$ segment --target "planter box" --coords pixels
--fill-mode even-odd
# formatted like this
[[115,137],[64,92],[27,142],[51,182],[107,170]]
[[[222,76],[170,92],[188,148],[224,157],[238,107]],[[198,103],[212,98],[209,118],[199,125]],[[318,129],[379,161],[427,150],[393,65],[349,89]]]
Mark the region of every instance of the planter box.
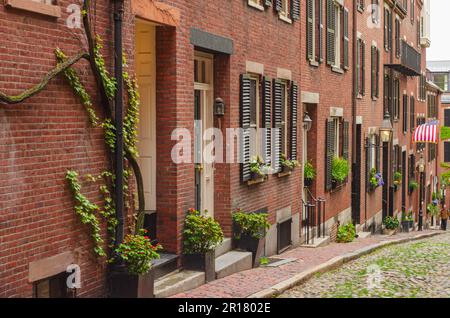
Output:
[[388,236],[394,235],[396,234],[398,229],[388,229],[384,228],[383,230],[383,234],[386,235],[390,235]]
[[210,282],[216,279],[215,272],[215,251],[213,250],[203,254],[183,254],[183,267],[188,270],[199,271],[204,271],[205,273],[206,282]]
[[123,272],[112,272],[110,278],[110,294],[112,298],[154,298],[154,269],[151,269],[148,273],[143,275],[139,275],[131,274],[125,271]]
[[241,234],[240,239],[235,239],[235,246],[238,248],[252,253],[252,263],[254,267],[258,266],[259,264],[259,260],[264,254],[264,245],[265,239],[264,237],[260,239],[254,238],[253,236],[246,234]]
[[411,225],[409,221],[402,221],[401,225],[402,227],[402,232],[406,232],[407,233],[411,231]]
[[307,187],[311,187],[313,184],[313,180],[311,179],[304,179],[304,186]]

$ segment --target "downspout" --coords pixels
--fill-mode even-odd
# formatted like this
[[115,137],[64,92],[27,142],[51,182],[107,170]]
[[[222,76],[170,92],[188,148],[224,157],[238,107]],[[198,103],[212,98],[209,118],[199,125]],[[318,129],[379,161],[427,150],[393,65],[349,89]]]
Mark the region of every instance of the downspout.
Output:
[[124,234],[124,205],[123,196],[124,198],[123,187],[124,151],[123,130],[123,79],[122,66],[123,62],[122,31],[123,5],[123,0],[114,0],[114,53],[115,55],[114,72],[117,83],[117,88],[115,96],[115,126],[116,130],[115,153],[115,174],[116,172],[115,184],[116,216],[118,223],[116,230],[115,245],[117,246],[123,242]]

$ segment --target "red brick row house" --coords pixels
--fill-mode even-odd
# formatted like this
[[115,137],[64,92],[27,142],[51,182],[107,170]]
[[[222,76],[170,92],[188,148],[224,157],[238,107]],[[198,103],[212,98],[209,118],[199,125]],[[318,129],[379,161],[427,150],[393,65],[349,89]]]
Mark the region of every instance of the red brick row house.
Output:
[[[380,228],[382,217],[411,210],[418,212],[417,192],[407,193],[408,183],[416,170],[419,154],[411,141],[411,131],[423,114],[427,117],[424,72],[428,34],[418,34],[424,11],[422,1],[372,1],[378,8],[362,1],[340,0],[236,0],[217,3],[213,1],[177,1],[125,0],[123,36],[128,65],[137,78],[141,99],[139,133],[139,162],[143,175],[146,204],[145,224],[153,237],[164,246],[164,274],[181,266],[183,223],[189,207],[205,211],[220,223],[227,238],[232,238],[232,211],[268,212],[271,225],[265,240],[265,255],[269,256],[304,242],[308,224],[325,226],[327,236],[334,224],[354,222],[360,231]],[[79,264],[82,275],[78,297],[107,296],[107,271],[91,254],[91,239],[73,211],[73,202],[63,176],[69,168],[84,174],[97,174],[110,164],[101,129],[90,129],[85,111],[66,83],[57,77],[39,94],[18,105],[0,105],[0,179],[5,180],[0,187],[0,297],[51,296],[50,287],[70,263]],[[80,43],[67,26],[69,1],[57,1],[8,0],[0,9],[0,90],[14,95],[35,84],[55,65],[54,48],[59,47],[70,54],[79,51]],[[112,7],[108,1],[96,1],[96,31],[105,40],[104,52],[110,71],[113,67]],[[318,173],[311,187],[305,188],[301,167],[285,174],[278,163],[281,155],[304,163],[310,161]],[[254,179],[250,172],[249,158],[260,155],[277,172],[262,179]],[[331,176],[334,157],[347,159],[352,170],[344,182],[335,182]],[[228,129],[279,128],[280,135],[234,136]],[[222,133],[214,151],[215,161],[199,160],[208,144],[218,131]],[[368,181],[372,169],[383,174],[384,186],[372,189]],[[393,136],[383,144],[379,128],[386,124],[385,115],[393,128]],[[75,68],[81,70],[86,86],[94,92],[95,82],[82,63]],[[82,191],[94,202],[102,202],[95,187],[87,185]],[[432,159],[427,166],[426,186],[432,182],[436,167]],[[307,203],[315,204],[314,222],[305,209]],[[402,184],[394,186],[394,172],[402,172]],[[225,107],[223,114],[214,107],[218,103]]]

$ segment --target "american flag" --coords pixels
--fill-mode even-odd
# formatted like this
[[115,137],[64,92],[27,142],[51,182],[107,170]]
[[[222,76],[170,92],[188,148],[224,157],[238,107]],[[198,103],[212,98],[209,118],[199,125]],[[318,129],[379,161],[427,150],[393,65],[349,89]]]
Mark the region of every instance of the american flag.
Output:
[[418,143],[437,143],[438,141],[438,126],[439,122],[436,120],[420,125],[415,129],[413,136],[413,142]]

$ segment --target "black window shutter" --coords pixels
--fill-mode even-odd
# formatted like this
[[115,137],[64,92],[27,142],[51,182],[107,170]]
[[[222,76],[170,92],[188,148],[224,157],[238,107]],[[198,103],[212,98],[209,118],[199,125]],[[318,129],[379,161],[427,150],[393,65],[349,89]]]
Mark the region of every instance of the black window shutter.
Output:
[[400,45],[400,21],[399,19],[395,19],[395,36],[396,52],[396,56],[399,57],[400,57],[401,52]]
[[375,137],[375,145],[376,143],[375,152],[375,156],[376,164],[375,168],[377,172],[380,172],[380,146],[381,146],[380,142],[380,138],[377,134]]
[[392,12],[390,11],[388,11],[388,42],[389,50],[391,50],[392,49],[393,35],[392,15]]
[[240,145],[242,163],[241,164],[241,178],[243,182],[247,181],[251,179],[250,160],[251,134],[250,130],[251,116],[251,82],[250,77],[246,74],[242,74],[240,80],[240,120],[241,128],[243,128],[243,132],[241,136],[241,147]]
[[404,94],[406,95],[403,95],[403,132],[406,134],[408,130],[408,95]]
[[445,109],[444,112],[444,126],[449,127],[450,127],[450,109]]
[[414,132],[415,126],[415,101],[414,96],[411,96],[410,99],[410,121],[411,131]]
[[327,35],[326,39],[327,45],[327,64],[332,65],[336,64],[335,63],[335,31],[336,27],[335,22],[335,8],[334,1],[332,0],[327,0],[327,9],[326,13],[327,17]]
[[365,56],[366,46],[365,41],[362,41],[361,44],[361,59],[362,57],[361,66],[362,77],[361,82],[361,92],[364,97],[365,94],[365,81],[366,83],[365,74]]
[[297,145],[298,127],[297,129],[298,123],[298,87],[297,83],[293,82],[292,81],[291,90],[291,144],[291,160],[297,160]]
[[282,106],[283,108],[282,101],[282,91],[283,87],[281,82],[278,80],[273,80],[273,88],[274,92],[273,97],[273,125],[275,129],[273,139],[274,137],[274,149],[272,161],[273,165],[273,169],[278,172],[281,168],[280,161],[281,157],[282,137],[283,139],[282,132]]
[[385,50],[387,50],[389,49],[388,40],[388,10],[386,7],[384,10],[384,44]]
[[323,61],[323,32],[324,28],[323,15],[323,0],[317,0],[318,4],[318,52],[319,62],[322,63]]
[[381,50],[379,49],[377,49],[376,60],[376,96],[378,99],[379,95],[379,88],[380,68],[380,62]]
[[275,6],[274,6],[276,11],[278,12],[282,10],[282,0],[275,0]]
[[450,142],[444,142],[444,162],[448,163],[449,161],[450,163]]
[[349,159],[349,123],[348,121],[344,121],[343,124],[343,158],[347,160]]
[[272,119],[271,115],[272,105],[272,83],[270,77],[264,77],[262,85],[262,94],[263,92],[262,98],[263,104],[262,108],[263,114],[263,124],[265,129],[264,142],[264,153],[266,165],[271,163],[271,135]]
[[369,184],[370,179],[370,175],[371,169],[374,167],[370,167],[371,163],[371,152],[373,151],[373,147],[370,143],[370,139],[367,137],[365,140],[365,146],[366,144],[365,152],[366,156],[365,157],[366,161],[365,159],[366,182],[366,191],[368,191],[370,183]]
[[291,0],[291,16],[292,20],[299,20],[300,18],[300,0]]
[[332,164],[334,156],[334,151],[335,129],[335,122],[331,118],[327,120],[326,131],[326,152],[325,165],[326,169],[325,174],[325,187],[326,191],[330,191],[332,188]]
[[357,48],[356,49],[356,77],[355,75],[356,81],[355,87],[356,91],[356,95],[359,95],[361,91],[360,75],[361,69],[361,40],[359,39],[357,39],[356,44]]
[[314,10],[313,1],[315,0],[307,0],[307,5],[306,3],[307,9],[306,8],[307,18],[307,29],[306,27],[307,33],[306,37],[307,53],[307,59],[311,61],[314,59],[313,52],[314,40],[313,42],[314,24]]
[[376,97],[376,87],[375,83],[376,77],[376,48],[377,47],[373,46],[371,48],[371,95],[372,99]]
[[344,45],[343,49],[344,55],[344,68],[347,69],[349,68],[349,10],[346,8],[344,8],[344,32],[343,37]]

